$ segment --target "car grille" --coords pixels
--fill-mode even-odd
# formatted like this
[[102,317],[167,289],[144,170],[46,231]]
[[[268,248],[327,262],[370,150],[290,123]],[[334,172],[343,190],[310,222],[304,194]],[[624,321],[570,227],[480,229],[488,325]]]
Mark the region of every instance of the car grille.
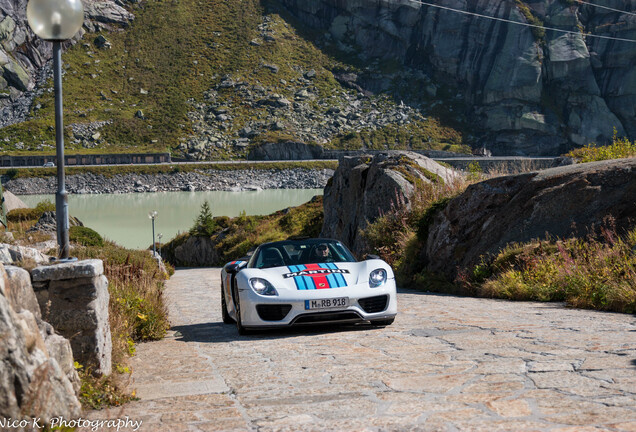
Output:
[[359,304],[366,313],[374,313],[381,312],[385,310],[387,306],[389,295],[379,295],[381,296],[370,297],[357,300]]
[[278,305],[257,305],[256,308],[258,314],[261,319],[265,321],[279,321],[285,318],[289,312],[291,310],[292,306],[288,304],[282,304]]
[[328,312],[314,313],[302,315],[298,316],[291,324],[311,324],[316,323],[339,322],[352,322],[361,321],[362,319],[357,313],[349,311],[343,311],[339,312]]

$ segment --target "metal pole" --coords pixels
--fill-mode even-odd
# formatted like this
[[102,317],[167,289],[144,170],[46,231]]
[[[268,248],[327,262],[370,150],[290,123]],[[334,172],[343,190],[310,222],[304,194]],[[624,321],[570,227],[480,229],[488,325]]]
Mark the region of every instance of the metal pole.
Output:
[[61,42],[54,40],[53,45],[54,94],[55,99],[56,150],[57,164],[58,189],[56,195],[56,209],[57,237],[59,253],[59,259],[68,261],[70,252],[69,237],[68,196],[65,187],[64,161],[63,114],[62,92],[61,49]]
[[155,219],[153,216],[152,220],[152,224],[153,240],[153,257],[156,257],[156,253],[155,236]]

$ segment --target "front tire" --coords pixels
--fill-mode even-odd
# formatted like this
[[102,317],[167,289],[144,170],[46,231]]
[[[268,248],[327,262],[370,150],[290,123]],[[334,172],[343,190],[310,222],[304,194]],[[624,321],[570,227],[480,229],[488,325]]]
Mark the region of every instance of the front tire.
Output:
[[221,300],[222,319],[224,324],[233,324],[235,321],[230,316],[227,311],[227,305],[225,297],[225,290],[222,285]]
[[245,335],[249,333],[247,329],[242,325],[240,299],[238,291],[236,284],[234,284],[233,289],[233,293],[234,301],[236,316],[236,324],[239,335]]

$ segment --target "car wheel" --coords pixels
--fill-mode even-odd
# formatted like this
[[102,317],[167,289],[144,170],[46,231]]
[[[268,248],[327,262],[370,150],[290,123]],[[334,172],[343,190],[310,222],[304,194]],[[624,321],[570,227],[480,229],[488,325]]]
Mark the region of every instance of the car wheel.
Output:
[[383,319],[375,320],[371,320],[371,324],[373,325],[380,326],[387,326],[391,325],[394,321],[394,318],[389,318],[391,319]]
[[221,303],[222,317],[223,323],[227,324],[231,324],[235,322],[230,316],[227,311],[227,306],[225,296],[225,290],[222,286],[221,299]]
[[234,302],[236,314],[236,324],[239,335],[244,335],[248,334],[248,330],[242,325],[241,312],[240,299],[238,294],[238,290],[235,283],[233,287],[233,292]]

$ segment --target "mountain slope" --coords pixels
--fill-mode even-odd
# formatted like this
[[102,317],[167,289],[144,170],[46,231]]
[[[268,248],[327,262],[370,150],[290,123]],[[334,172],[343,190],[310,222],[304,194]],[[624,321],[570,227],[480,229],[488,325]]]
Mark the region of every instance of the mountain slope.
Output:
[[[386,95],[373,95],[348,80],[359,68],[322,51],[284,19],[290,18],[272,2],[210,0],[146,1],[127,5],[135,17],[129,25],[86,35],[65,53],[64,99],[67,149],[85,152],[169,151],[191,159],[219,159],[246,155],[249,147],[261,143],[291,140],[337,147],[406,148],[431,148],[466,151],[461,132],[434,117],[424,116],[416,109]],[[0,129],[0,144],[6,152],[51,152],[54,145],[52,92],[46,91],[33,102],[27,121]]]

